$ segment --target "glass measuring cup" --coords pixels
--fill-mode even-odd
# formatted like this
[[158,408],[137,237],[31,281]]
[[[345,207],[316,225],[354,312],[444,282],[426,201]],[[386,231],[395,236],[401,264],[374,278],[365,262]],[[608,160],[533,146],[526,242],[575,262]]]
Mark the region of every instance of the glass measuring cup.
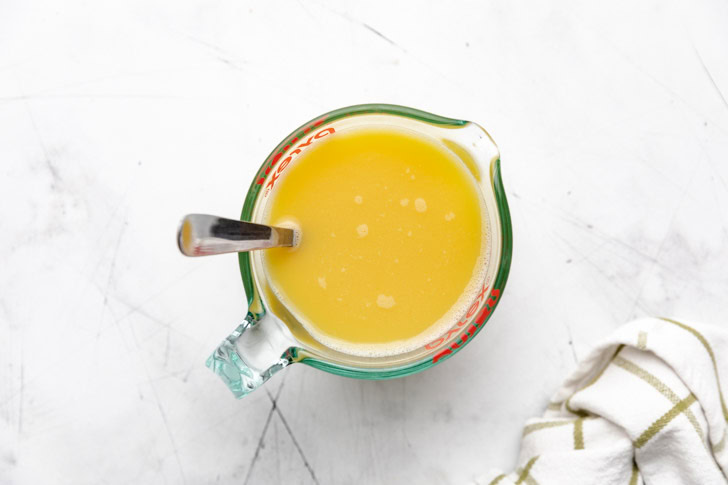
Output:
[[486,131],[475,123],[447,118],[406,107],[383,104],[367,104],[343,108],[329,112],[301,126],[283,140],[267,158],[256,175],[246,196],[240,220],[261,223],[272,194],[279,186],[277,182],[289,164],[295,163],[297,156],[320,140],[338,131],[365,126],[398,127],[414,131],[441,144],[462,160],[475,178],[485,200],[488,241],[485,260],[486,269],[481,288],[464,315],[444,334],[420,348],[401,354],[378,357],[355,356],[337,351],[325,346],[313,337],[274,292],[266,276],[260,251],[239,252],[239,264],[248,304],[248,312],[243,322],[217,348],[206,363],[225,383],[238,399],[251,392],[288,365],[299,362],[342,376],[366,379],[386,379],[405,376],[424,370],[451,357],[477,335],[492,314],[502,295],[510,267],[512,247],[512,235],[509,211],[501,178],[499,153],[497,147]]

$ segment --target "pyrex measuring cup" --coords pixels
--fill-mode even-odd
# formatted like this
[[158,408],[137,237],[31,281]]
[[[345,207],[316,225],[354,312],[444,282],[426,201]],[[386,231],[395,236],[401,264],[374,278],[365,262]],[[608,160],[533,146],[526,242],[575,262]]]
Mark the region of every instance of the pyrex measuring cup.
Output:
[[280,187],[277,181],[304,150],[338,131],[364,126],[399,127],[414,131],[443,145],[463,161],[477,181],[485,201],[488,240],[485,259],[486,269],[482,287],[464,315],[446,332],[438,338],[415,350],[401,354],[379,357],[354,356],[331,349],[317,341],[277,296],[266,277],[260,251],[239,253],[239,265],[249,307],[245,320],[224,340],[207,361],[207,366],[220,376],[235,396],[242,397],[260,386],[274,374],[291,364],[300,362],[338,375],[366,379],[385,379],[404,376],[424,370],[451,357],[476,336],[490,317],[502,296],[510,266],[512,247],[512,236],[509,211],[501,179],[499,153],[495,144],[486,131],[475,123],[447,118],[406,107],[382,104],[367,104],[338,109],[325,114],[301,126],[283,140],[267,158],[256,175],[246,195],[241,220],[261,223],[272,193]]

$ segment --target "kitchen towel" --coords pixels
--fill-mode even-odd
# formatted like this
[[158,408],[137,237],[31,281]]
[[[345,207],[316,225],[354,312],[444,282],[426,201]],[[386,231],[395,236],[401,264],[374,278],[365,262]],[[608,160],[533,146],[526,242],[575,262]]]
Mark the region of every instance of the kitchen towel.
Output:
[[668,319],[647,318],[631,322],[621,327],[587,356],[554,396],[543,417],[529,420],[524,429],[517,469],[511,473],[492,471],[475,480],[478,485],[548,484],[569,485],[623,485],[651,484],[728,485],[728,452],[727,447],[728,412],[723,391],[728,384],[728,330],[714,326],[680,322]]

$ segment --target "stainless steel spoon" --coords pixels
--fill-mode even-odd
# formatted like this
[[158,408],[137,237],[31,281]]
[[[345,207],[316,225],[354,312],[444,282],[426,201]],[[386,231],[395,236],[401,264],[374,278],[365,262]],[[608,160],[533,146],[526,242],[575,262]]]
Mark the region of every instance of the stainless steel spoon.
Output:
[[236,220],[227,219],[211,215],[197,214],[190,214],[185,216],[180,225],[177,238],[180,251],[187,256],[201,256],[234,252],[239,252],[276,247],[293,246],[295,241],[295,231],[289,228],[275,227]]

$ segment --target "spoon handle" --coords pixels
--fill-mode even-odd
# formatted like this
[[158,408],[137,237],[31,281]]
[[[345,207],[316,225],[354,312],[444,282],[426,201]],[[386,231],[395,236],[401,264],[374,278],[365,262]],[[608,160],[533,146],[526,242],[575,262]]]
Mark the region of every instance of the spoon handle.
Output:
[[223,218],[215,216],[202,214],[189,214],[184,217],[180,225],[177,238],[180,251],[187,256],[201,256],[234,252],[239,252],[276,247],[293,246],[294,242],[294,230]]

